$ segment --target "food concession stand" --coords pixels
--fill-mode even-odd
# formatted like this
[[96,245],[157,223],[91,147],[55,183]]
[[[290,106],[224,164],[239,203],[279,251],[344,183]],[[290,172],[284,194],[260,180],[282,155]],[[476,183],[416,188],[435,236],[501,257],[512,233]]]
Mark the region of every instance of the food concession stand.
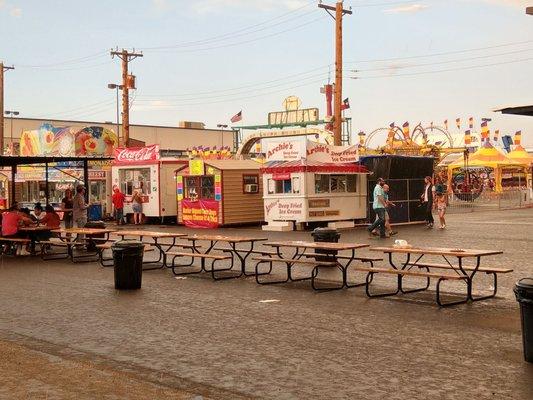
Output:
[[178,216],[178,223],[194,228],[215,228],[222,225],[257,223],[264,221],[262,193],[262,183],[260,177],[260,164],[251,160],[235,160],[231,159],[217,160],[211,160],[193,159],[188,164],[176,172],[176,189]]

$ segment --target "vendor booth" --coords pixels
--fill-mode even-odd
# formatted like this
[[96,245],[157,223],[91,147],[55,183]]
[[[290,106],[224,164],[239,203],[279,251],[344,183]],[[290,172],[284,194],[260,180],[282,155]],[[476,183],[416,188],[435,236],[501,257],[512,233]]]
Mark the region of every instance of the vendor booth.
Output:
[[263,191],[265,219],[268,223],[264,230],[292,230],[294,224],[304,224],[314,222],[326,222],[345,221],[346,224],[336,224],[337,227],[353,226],[353,220],[366,218],[367,176],[367,168],[355,163],[327,163],[302,159],[297,161],[273,162],[261,169],[263,176]]
[[119,187],[126,197],[124,208],[124,215],[129,216],[133,215],[132,200],[132,194],[136,191],[142,196],[142,212],[145,218],[155,218],[163,220],[167,218],[174,220],[177,214],[175,183],[175,171],[187,164],[187,160],[183,159],[160,157],[160,145],[152,145],[144,147],[116,148],[112,169],[112,185]]
[[194,228],[215,228],[222,225],[226,225],[250,223],[258,223],[264,220],[262,193],[262,183],[260,177],[260,166],[257,162],[250,160],[208,160],[197,159],[189,161],[187,165],[176,171],[176,186],[178,217],[178,223]]

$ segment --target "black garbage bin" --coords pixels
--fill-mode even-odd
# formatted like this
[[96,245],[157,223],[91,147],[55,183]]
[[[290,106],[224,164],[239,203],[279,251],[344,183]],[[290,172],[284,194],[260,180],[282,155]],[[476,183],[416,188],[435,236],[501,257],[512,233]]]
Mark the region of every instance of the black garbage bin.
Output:
[[526,361],[532,363],[533,363],[533,278],[525,278],[518,281],[515,285],[514,292],[517,300],[520,304],[521,312],[521,319],[524,355]]
[[[316,228],[312,233],[312,237],[314,238],[314,242],[332,242],[337,243],[340,237],[340,234],[337,229],[331,228]],[[337,251],[333,251],[320,249],[316,249],[315,252],[322,254],[337,255]],[[317,257],[316,260],[319,261],[329,261],[328,257]]]
[[114,274],[115,288],[129,290],[141,288],[142,280],[142,270],[144,246],[141,242],[132,240],[123,240],[115,242],[112,246],[112,250],[114,263]]
[[[87,228],[106,229],[106,225],[105,222],[101,221],[88,221],[85,225],[84,227]],[[87,246],[87,251],[91,252],[95,252],[97,251],[96,244],[100,243],[102,242],[94,242],[89,240]],[[91,238],[99,238],[101,239],[105,238],[105,234],[101,234],[91,235]]]

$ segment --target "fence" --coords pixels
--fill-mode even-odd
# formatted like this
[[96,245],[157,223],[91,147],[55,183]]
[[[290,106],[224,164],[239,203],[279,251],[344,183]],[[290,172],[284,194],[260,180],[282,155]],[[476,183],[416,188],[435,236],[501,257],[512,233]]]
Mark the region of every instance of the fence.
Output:
[[533,206],[533,194],[531,189],[515,189],[511,190],[506,190],[500,193],[489,191],[484,191],[481,193],[462,193],[458,195],[449,193],[448,198],[449,203],[447,211],[452,213],[469,212],[489,211],[529,207]]

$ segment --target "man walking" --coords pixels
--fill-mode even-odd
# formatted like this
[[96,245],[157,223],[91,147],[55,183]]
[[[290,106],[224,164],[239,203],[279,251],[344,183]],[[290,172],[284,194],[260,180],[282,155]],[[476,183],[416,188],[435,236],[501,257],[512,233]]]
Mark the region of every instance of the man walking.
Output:
[[112,196],[112,201],[114,209],[115,217],[117,225],[122,225],[124,224],[123,217],[124,206],[125,196],[120,190],[121,189],[117,186],[114,187],[114,192]]
[[425,184],[424,191],[421,196],[421,204],[425,211],[425,218],[428,228],[433,228],[434,223],[434,219],[432,214],[434,195],[434,187],[432,183],[432,179],[430,176],[426,176],[424,182],[425,180]]
[[378,178],[377,183],[374,189],[373,194],[373,209],[376,214],[378,218],[376,220],[368,229],[368,230],[371,235],[373,230],[379,227],[380,238],[386,238],[385,231],[385,220],[386,204],[383,187],[385,182],[382,178]]

